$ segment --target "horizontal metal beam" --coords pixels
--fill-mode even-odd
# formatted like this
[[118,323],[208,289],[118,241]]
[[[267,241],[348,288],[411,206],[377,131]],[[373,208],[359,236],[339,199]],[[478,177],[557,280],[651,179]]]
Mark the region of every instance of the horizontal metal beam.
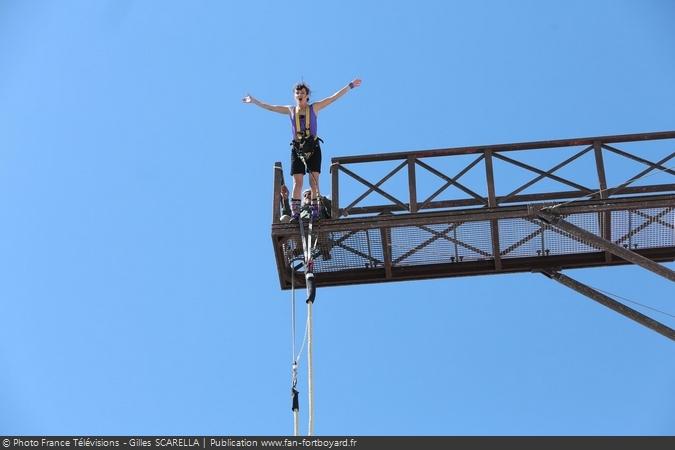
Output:
[[[418,264],[392,267],[390,276],[385,275],[385,267],[357,268],[335,271],[315,273],[315,280],[317,287],[339,286],[369,283],[390,282],[487,275],[510,273],[518,273],[548,270],[552,268],[561,270],[600,267],[619,266],[632,264],[615,256],[610,262],[606,261],[604,251],[583,253],[545,256],[532,256],[508,258],[502,258],[502,269],[499,273],[495,271],[493,259],[457,261],[437,264]],[[637,250],[638,253],[655,261],[669,262],[675,260],[675,247],[661,247]],[[291,289],[290,270],[286,265],[286,282],[281,285],[281,289]],[[296,286],[304,286],[304,276],[299,276],[296,282]]]
[[[589,197],[589,195],[581,191],[560,191],[556,192],[517,195],[510,198],[507,196],[497,196],[496,201],[501,207],[506,205],[558,200],[568,200]],[[436,201],[425,203],[424,208],[418,208],[427,212],[437,209],[459,208],[461,207],[484,206],[488,200],[472,198],[459,199]],[[354,207],[349,210],[349,215],[359,215],[363,214],[374,215],[386,212],[409,211],[409,205],[400,206],[393,204],[387,204],[385,205],[377,205],[358,207]],[[621,195],[658,193],[662,192],[671,193],[675,192],[675,183],[667,184],[642,186],[626,187],[621,190]],[[339,214],[344,215],[344,210]],[[599,198],[598,194],[595,198]]]
[[592,145],[596,141],[603,143],[631,142],[649,140],[675,139],[675,131],[663,131],[665,132],[644,133],[567,139],[528,142],[507,144],[473,146],[465,147],[435,149],[429,150],[416,150],[403,152],[337,157],[332,158],[332,164],[344,164],[407,159],[408,157],[421,158],[445,156],[463,154],[473,154],[482,153],[488,149],[497,152],[554,148],[573,146]]
[[[371,216],[367,217],[331,219],[319,221],[315,228],[320,232],[342,232],[355,231],[374,228],[429,225],[445,223],[477,221],[533,217],[532,207],[527,205],[517,205],[513,206],[500,206],[496,208],[481,208],[447,211],[439,211],[420,213],[413,215],[408,214]],[[675,207],[675,194],[665,196],[633,197],[599,200],[578,201],[557,207],[559,214],[591,213],[637,209]],[[298,224],[277,223],[272,225],[272,234],[278,236],[293,236],[297,235]]]
[[597,248],[602,249],[653,272],[671,281],[675,282],[675,272],[666,267],[625,248],[566,221],[559,214],[543,211],[539,211],[537,214],[540,219],[549,224],[561,230],[569,233],[591,244]]
[[675,330],[613,299],[591,287],[569,277],[559,272],[551,270],[541,271],[542,274],[594,300],[601,304],[638,323],[657,332],[658,333],[672,340],[675,340]]

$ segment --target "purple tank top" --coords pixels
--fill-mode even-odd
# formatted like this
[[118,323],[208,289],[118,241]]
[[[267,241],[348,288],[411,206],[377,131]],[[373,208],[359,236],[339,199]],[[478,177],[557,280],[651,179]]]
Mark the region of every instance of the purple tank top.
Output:
[[[313,104],[309,105],[310,117],[310,134],[317,137],[317,120],[315,112],[314,112]],[[295,114],[296,114],[294,107],[291,112],[292,136],[293,140],[296,137],[298,130],[296,130]],[[300,132],[304,133],[305,129],[305,119],[304,114],[300,114]]]

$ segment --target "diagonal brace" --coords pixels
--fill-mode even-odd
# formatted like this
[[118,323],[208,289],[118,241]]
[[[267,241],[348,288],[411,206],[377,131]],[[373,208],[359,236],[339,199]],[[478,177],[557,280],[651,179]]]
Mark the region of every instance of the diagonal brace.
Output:
[[554,180],[572,187],[588,194],[594,194],[594,192],[588,188],[561,177],[553,174],[554,169],[547,172],[533,166],[497,153],[494,153],[493,156],[497,158],[522,168],[529,170],[542,176],[543,177],[547,177]]
[[637,322],[642,325],[655,331],[672,340],[675,340],[675,330],[605,295],[591,287],[577,281],[559,272],[551,270],[544,270],[542,274],[586,296],[611,309],[628,318]]
[[658,223],[666,227],[673,228],[671,225],[661,220],[661,218],[670,212],[670,208],[666,208],[659,213],[653,216],[649,214],[644,213],[638,210],[628,211],[629,214],[633,213],[646,219],[642,224],[630,230],[614,242],[617,244],[623,242],[634,236],[638,234],[643,230],[653,224]]
[[[369,193],[374,190],[391,201],[395,204],[401,207],[406,210],[408,210],[408,206],[397,199],[391,195],[379,188],[378,186],[371,183],[350,170],[343,166],[339,166],[339,170],[340,170],[348,175],[371,189]],[[401,166],[394,170],[394,173],[399,170]]]
[[402,163],[379,181],[351,203],[351,204],[344,208],[345,214],[349,212],[353,207],[366,197],[377,188],[379,188],[382,184],[388,180],[399,171],[399,170],[407,165],[407,161]]
[[451,243],[456,244],[465,248],[475,253],[479,254],[488,258],[492,258],[493,255],[485,251],[470,244],[464,242],[458,239],[448,236],[449,232],[458,228],[456,226],[452,229],[447,229],[442,232],[437,231],[432,228],[422,225],[417,226],[423,230],[431,234],[436,235],[440,238],[446,240]]
[[581,239],[601,249],[642,267],[664,277],[669,280],[675,282],[675,272],[664,266],[628,249],[614,243],[586,230],[564,220],[561,215],[552,212],[552,210],[540,210],[535,213],[539,219],[557,228]]

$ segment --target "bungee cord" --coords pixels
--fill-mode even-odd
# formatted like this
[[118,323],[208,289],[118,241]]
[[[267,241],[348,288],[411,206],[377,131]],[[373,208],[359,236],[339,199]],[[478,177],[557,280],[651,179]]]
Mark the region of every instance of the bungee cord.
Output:
[[[305,330],[300,349],[296,354],[296,345],[297,339],[296,332],[295,269],[291,262],[291,286],[292,294],[291,299],[292,305],[291,309],[292,345],[292,354],[293,358],[291,374],[292,382],[292,403],[294,436],[299,436],[299,392],[297,388],[299,361],[305,347],[307,345],[308,407],[308,436],[313,436],[314,430],[313,372],[312,332],[313,328],[312,315],[312,308],[315,296],[315,289],[313,269],[313,256],[319,238],[315,238],[312,246],[313,228],[313,218],[310,211],[310,220],[307,234],[306,236],[302,217],[298,218],[303,255],[303,263],[307,296],[307,310]],[[305,167],[305,172],[309,174],[312,179],[316,192],[317,199],[320,198],[318,183],[314,174],[308,170],[306,160],[303,154],[298,154]],[[312,206],[310,197],[310,208]]]

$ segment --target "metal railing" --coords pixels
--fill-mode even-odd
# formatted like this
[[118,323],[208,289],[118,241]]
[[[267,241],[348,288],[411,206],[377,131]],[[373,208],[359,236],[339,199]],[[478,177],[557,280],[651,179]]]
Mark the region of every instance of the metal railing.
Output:
[[[675,176],[675,171],[665,166],[675,155],[672,151],[664,157],[655,162],[621,149],[616,144],[632,142],[675,139],[675,131],[609,136],[455,148],[341,157],[333,157],[331,166],[332,186],[331,193],[333,218],[367,214],[373,215],[396,212],[416,213],[441,209],[475,207],[495,207],[503,205],[581,198],[607,198],[623,195],[675,192],[675,183],[631,186],[637,180],[656,170]],[[583,147],[571,156],[549,168],[540,168],[517,159],[507,154],[515,151],[548,149],[553,157],[555,148]],[[497,160],[532,173],[534,177],[511,191],[502,195],[497,194],[494,165]],[[647,166],[617,186],[608,186],[605,159],[607,153]],[[556,173],[588,153],[593,153],[597,182],[592,186],[585,186],[574,180]],[[401,161],[394,168],[376,182],[370,182],[364,174],[359,174],[355,167],[365,164],[386,161]],[[432,165],[431,161],[460,155],[477,155],[472,161],[453,174],[447,174]],[[443,180],[443,185],[426,198],[420,198],[417,172],[420,168]],[[341,205],[341,173],[367,189],[347,205]],[[381,186],[401,171],[406,171],[407,183],[407,199],[388,192]],[[553,180],[572,189],[560,191],[528,194],[522,192],[543,180]],[[478,192],[462,182],[462,178],[468,173],[477,169],[481,164],[484,169],[484,189]],[[447,190],[451,185],[465,193],[469,197],[438,200],[439,195]],[[360,206],[367,197],[375,192],[387,199],[389,203],[365,206]]]

